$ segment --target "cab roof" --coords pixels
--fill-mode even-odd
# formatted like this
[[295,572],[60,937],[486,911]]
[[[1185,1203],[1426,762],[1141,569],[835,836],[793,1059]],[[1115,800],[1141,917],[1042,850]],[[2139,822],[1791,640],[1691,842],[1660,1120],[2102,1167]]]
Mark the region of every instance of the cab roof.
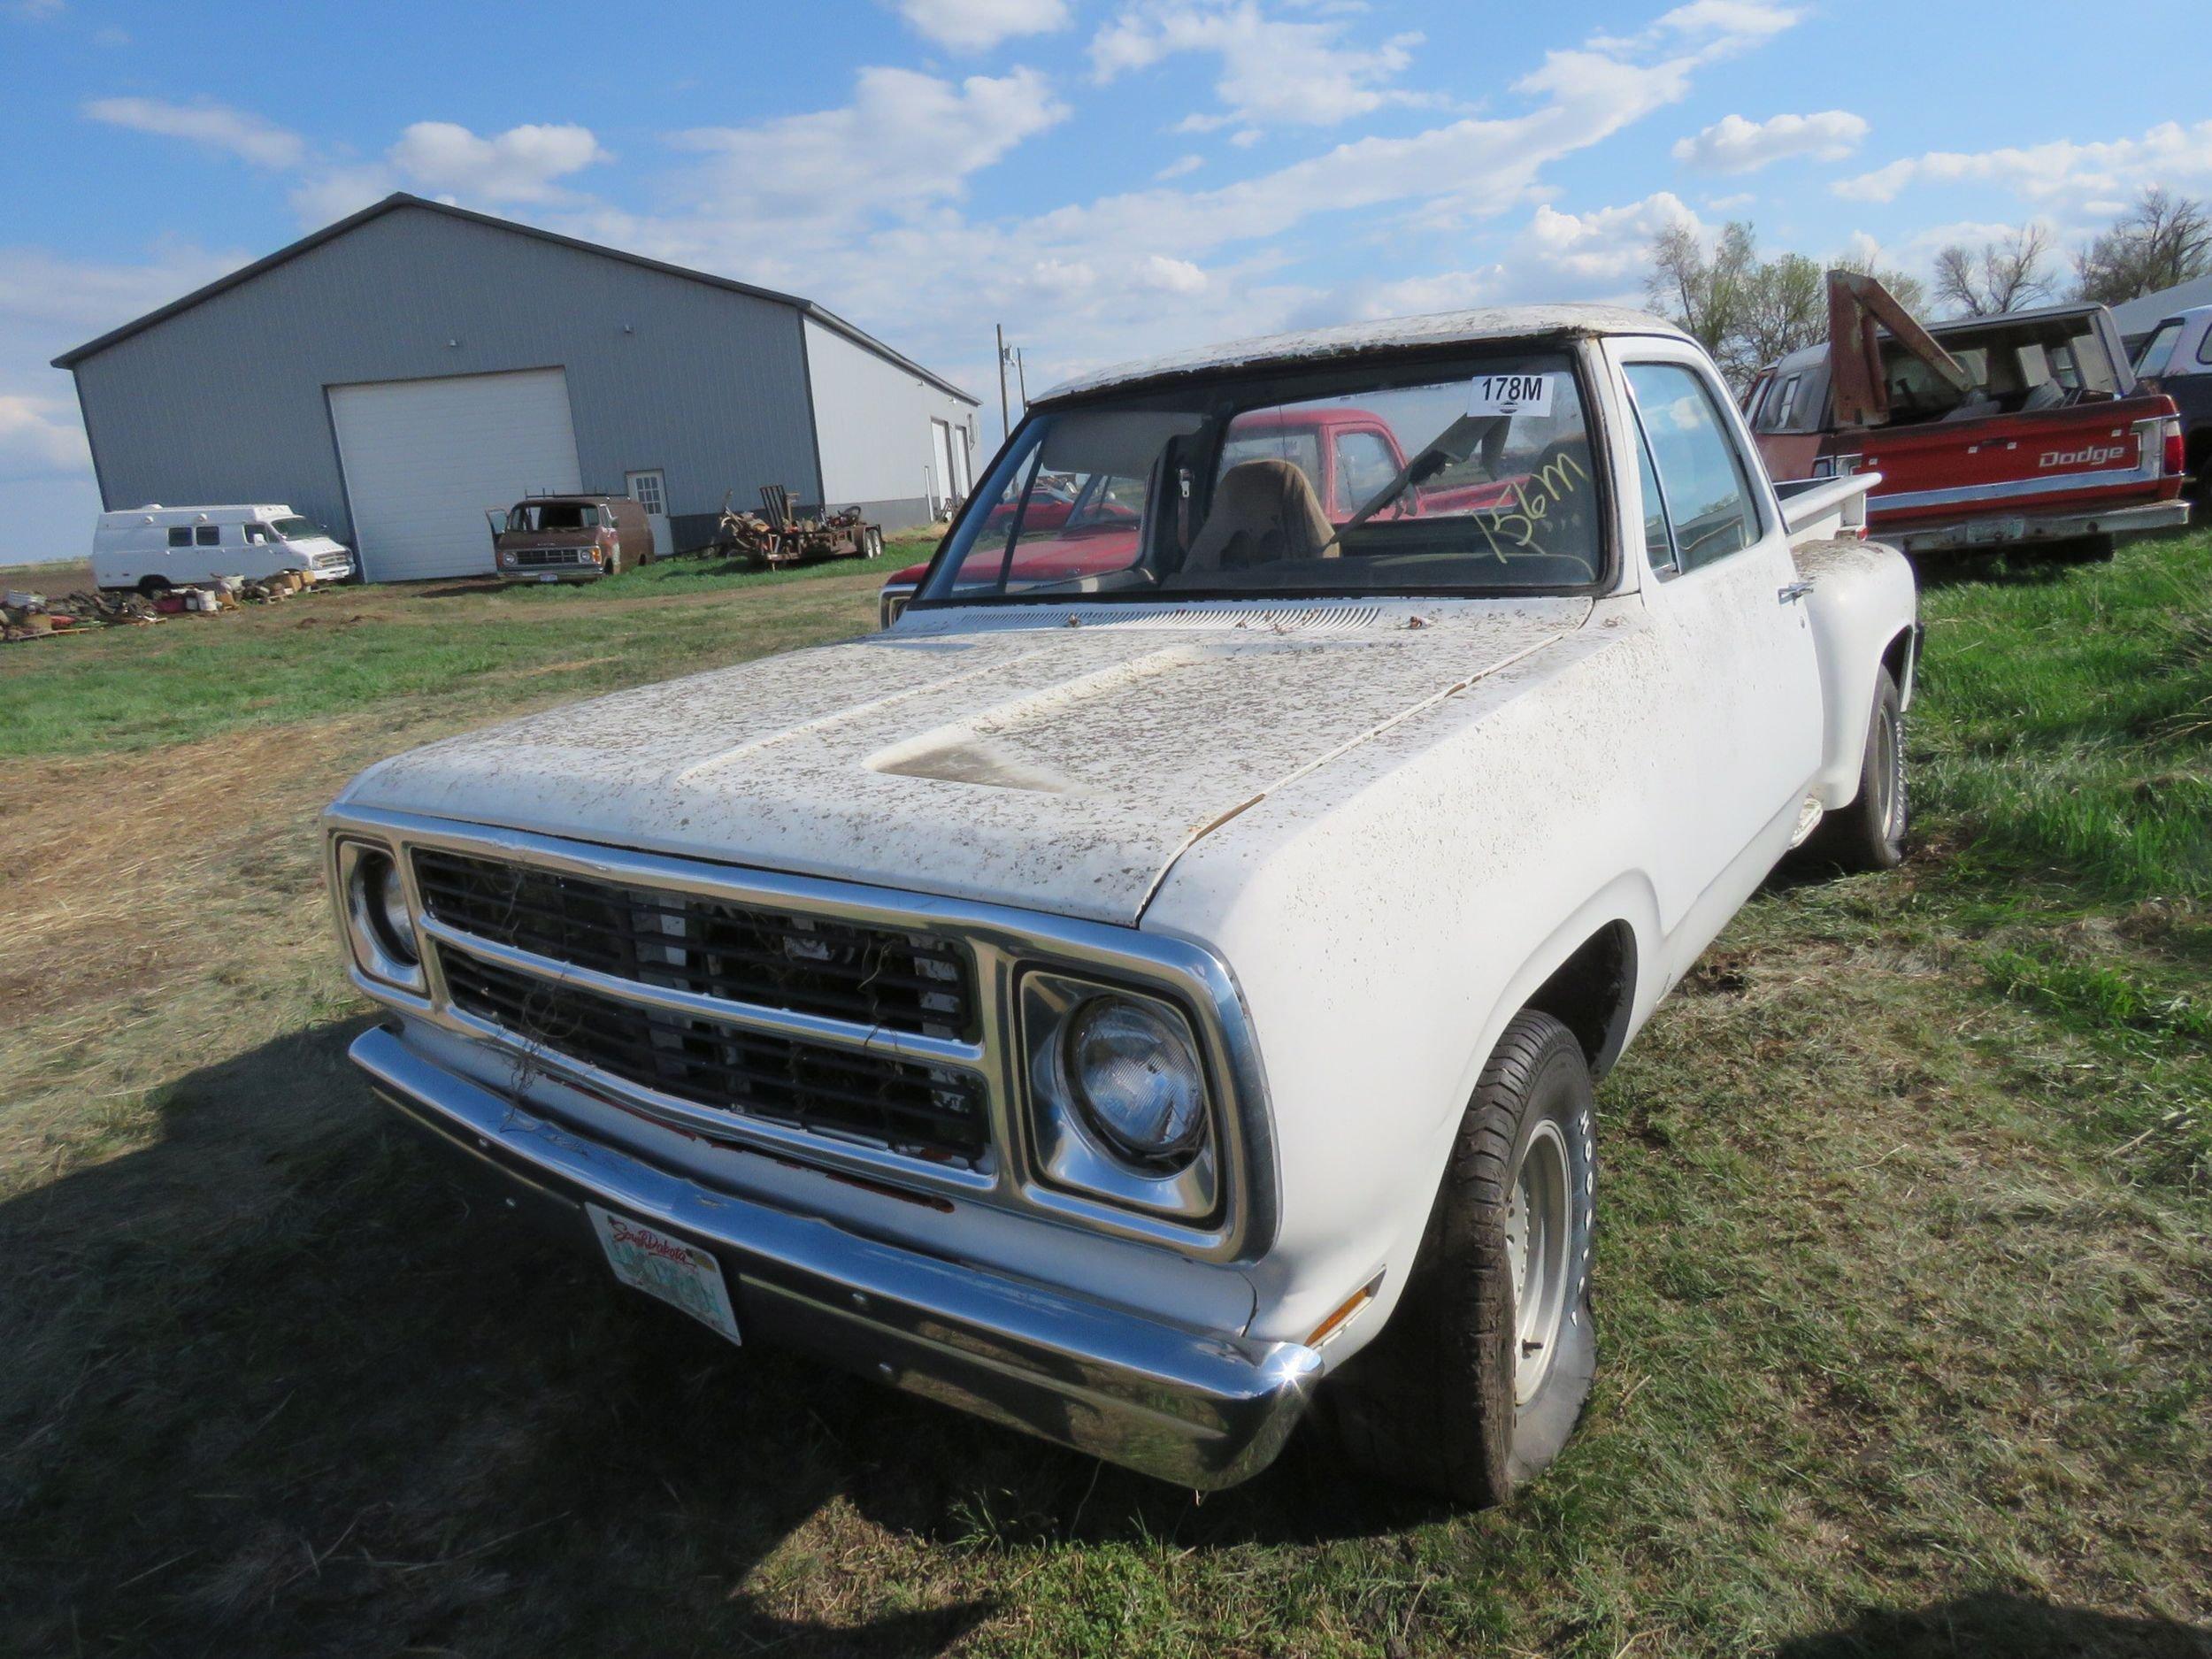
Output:
[[1368,355],[1516,340],[1555,341],[1613,334],[1655,334],[1687,340],[1681,329],[1654,314],[1623,307],[1585,303],[1486,308],[1362,322],[1230,342],[1102,369],[1063,382],[1033,401],[1033,406],[1089,396],[1104,390],[1281,364],[1310,365]]

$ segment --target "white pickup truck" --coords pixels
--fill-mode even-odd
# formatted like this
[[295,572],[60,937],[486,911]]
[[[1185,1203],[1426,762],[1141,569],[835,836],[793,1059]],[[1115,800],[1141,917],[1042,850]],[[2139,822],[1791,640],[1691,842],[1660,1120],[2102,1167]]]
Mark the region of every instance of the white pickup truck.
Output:
[[[1793,845],[1872,868],[1901,857],[1906,818],[1901,723],[1916,654],[1916,587],[1904,558],[1860,535],[1867,474],[1775,489],[1701,349],[1663,321],[1615,308],[1473,311],[1248,342],[1093,375],[1032,406],[892,629],[531,717],[394,757],[356,778],[326,815],[330,884],[354,981],[390,1011],[351,1051],[384,1100],[645,1289],[736,1340],[787,1342],[893,1384],[1194,1488],[1229,1485],[1267,1465],[1310,1405],[1357,1467],[1472,1503],[1502,1500],[1555,1456],[1578,1418],[1596,1363],[1589,1287],[1600,1185],[1593,1087],[1715,934]],[[1345,478],[1312,477],[1322,413],[1356,409],[1393,442],[1334,447]]]

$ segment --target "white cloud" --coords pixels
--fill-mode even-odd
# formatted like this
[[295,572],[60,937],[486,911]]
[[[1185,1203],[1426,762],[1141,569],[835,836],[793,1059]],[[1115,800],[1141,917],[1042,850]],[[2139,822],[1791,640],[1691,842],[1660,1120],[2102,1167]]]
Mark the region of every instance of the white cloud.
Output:
[[257,115],[211,103],[184,104],[142,97],[120,96],[91,100],[83,106],[83,114],[104,123],[163,136],[184,139],[231,155],[266,169],[283,170],[297,165],[306,156],[306,142],[298,135]]
[[1745,191],[1724,196],[1704,198],[1702,204],[1706,211],[1723,213],[1733,211],[1750,205],[1757,199],[1755,192]]
[[1516,274],[1517,290],[1532,296],[1536,289],[1560,297],[1631,298],[1640,291],[1652,240],[1663,230],[1680,223],[1703,234],[1707,228],[1695,212],[1672,193],[1658,192],[1634,203],[1574,214],[1541,204],[1509,251],[1507,265]]
[[1202,158],[1197,154],[1185,154],[1160,169],[1153,175],[1156,180],[1164,181],[1192,173],[1202,165]]
[[1898,160],[1834,184],[1834,193],[1848,200],[1887,203],[1915,184],[1994,183],[2037,203],[2126,197],[2147,185],[2199,186],[2212,179],[2212,119],[2190,127],[2166,121],[2138,137],[2092,142],[2061,140],[2034,146],[2001,148],[1973,152],[1937,151]]
[[1397,35],[1371,48],[1358,48],[1345,42],[1346,21],[1295,22],[1268,17],[1255,0],[1150,0],[1119,12],[1094,35],[1088,49],[1094,79],[1102,83],[1182,52],[1212,55],[1221,62],[1216,89],[1227,112],[1188,119],[1179,130],[1197,131],[1230,122],[1277,126],[1331,126],[1390,104],[1432,103],[1432,99],[1386,85],[1411,65],[1419,34]]
[[1186,295],[1200,292],[1208,285],[1208,279],[1203,270],[1191,262],[1158,254],[1146,256],[1136,268],[1137,281],[1142,286],[1157,291]]
[[794,226],[814,236],[879,212],[903,214],[964,192],[968,176],[990,165],[1027,138],[1063,120],[1069,112],[1037,72],[1019,67],[1002,77],[973,76],[958,84],[902,68],[865,67],[857,72],[853,100],[840,108],[773,119],[754,126],[696,128],[677,136],[679,145],[710,157],[689,182],[698,208],[728,222]]
[[89,452],[75,407],[59,399],[14,394],[0,394],[0,477],[16,477],[43,472],[81,472],[89,469]]
[[936,43],[958,50],[984,50],[1012,37],[1048,32],[1067,27],[1072,19],[1065,0],[895,0],[896,9],[913,28]]
[[1794,26],[1805,14],[1801,7],[1763,0],[1692,0],[1666,12],[1644,30],[1626,36],[1594,35],[1587,43],[1591,50],[1617,54],[1670,49],[1692,40],[1701,41],[1701,52],[1708,58],[1724,57],[1757,45]]
[[345,217],[393,193],[398,182],[389,169],[380,165],[323,169],[303,180],[289,192],[288,201],[302,225],[317,227]]
[[1848,156],[1866,135],[1869,124],[1858,115],[1838,109],[1803,115],[1783,113],[1759,123],[1732,113],[1694,135],[1678,141],[1671,151],[1675,159],[1696,168],[1730,173],[1749,173],[1786,157],[1803,155],[1832,161]]
[[10,0],[5,9],[12,14],[26,21],[42,21],[58,16],[66,10],[66,0]]
[[391,165],[410,181],[429,191],[444,191],[495,203],[542,202],[560,198],[557,181],[588,166],[611,159],[589,129],[577,125],[520,125],[487,139],[454,122],[425,121],[410,125],[387,154]]

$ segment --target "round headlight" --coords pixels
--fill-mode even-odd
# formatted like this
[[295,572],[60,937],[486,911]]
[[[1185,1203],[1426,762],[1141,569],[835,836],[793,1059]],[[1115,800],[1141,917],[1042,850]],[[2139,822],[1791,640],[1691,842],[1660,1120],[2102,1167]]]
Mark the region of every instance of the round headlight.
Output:
[[397,867],[390,856],[381,851],[363,850],[357,858],[353,872],[357,910],[379,948],[395,962],[413,968],[419,962],[414,927]]
[[1067,1029],[1065,1061],[1073,1095],[1087,1118],[1114,1148],[1143,1161],[1170,1160],[1194,1149],[1206,1128],[1205,1090],[1200,1063],[1183,1024],[1163,1008],[1118,995],[1093,998],[1079,1009]]

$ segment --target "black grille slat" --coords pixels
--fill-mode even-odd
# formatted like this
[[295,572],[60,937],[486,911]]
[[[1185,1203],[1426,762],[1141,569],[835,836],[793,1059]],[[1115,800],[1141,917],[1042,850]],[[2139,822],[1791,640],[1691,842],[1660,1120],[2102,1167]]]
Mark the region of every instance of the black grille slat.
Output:
[[425,847],[412,854],[418,886],[431,916],[467,933],[537,955],[653,986],[921,1035],[972,1041],[978,1026],[972,964],[960,946],[928,935],[578,876]]
[[964,1071],[798,1041],[626,1001],[511,970],[454,949],[441,956],[448,990],[457,1008],[613,1076],[706,1107],[808,1129],[863,1137],[905,1152],[976,1162],[985,1148],[987,1132],[979,1079]]

